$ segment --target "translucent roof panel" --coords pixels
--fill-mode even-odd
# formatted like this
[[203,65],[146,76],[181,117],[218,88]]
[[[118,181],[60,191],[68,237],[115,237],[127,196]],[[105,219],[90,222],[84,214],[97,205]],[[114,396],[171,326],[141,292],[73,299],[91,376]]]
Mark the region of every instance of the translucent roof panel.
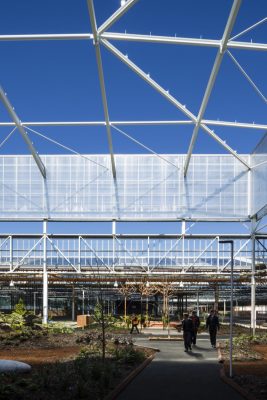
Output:
[[0,201],[0,218],[12,220],[19,219],[37,220],[42,218],[54,220],[170,220],[192,219],[207,220],[248,220],[248,172],[239,162],[229,155],[194,155],[186,180],[182,168],[185,156],[164,155],[160,157],[149,155],[116,155],[117,178],[115,184],[112,175],[109,155],[88,155],[84,156],[42,155],[47,173],[47,179],[42,181],[37,167],[31,156],[0,156],[0,165],[2,172],[0,179],[1,194]]

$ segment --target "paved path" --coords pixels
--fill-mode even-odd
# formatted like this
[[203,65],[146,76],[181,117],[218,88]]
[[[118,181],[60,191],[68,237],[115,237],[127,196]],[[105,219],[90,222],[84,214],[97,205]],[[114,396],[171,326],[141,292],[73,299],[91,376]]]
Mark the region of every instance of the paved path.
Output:
[[212,398],[216,400],[241,400],[244,398],[232,388],[222,381],[220,377],[220,370],[221,366],[218,362],[218,355],[217,350],[211,348],[208,336],[207,334],[199,335],[197,345],[192,352],[184,353],[183,341],[150,341],[142,335],[134,335],[135,343],[139,345],[151,347],[156,347],[160,349],[153,360],[124,390],[117,398],[119,400],[205,400]]

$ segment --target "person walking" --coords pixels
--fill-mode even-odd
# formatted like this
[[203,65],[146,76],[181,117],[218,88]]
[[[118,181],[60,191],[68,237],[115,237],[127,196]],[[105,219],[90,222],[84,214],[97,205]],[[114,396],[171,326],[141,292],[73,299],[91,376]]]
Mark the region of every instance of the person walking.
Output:
[[209,316],[207,317],[206,324],[206,328],[209,329],[210,338],[211,346],[214,348],[216,348],[216,338],[217,332],[220,328],[219,319],[215,310],[211,310]]
[[139,335],[138,325],[139,321],[136,315],[133,315],[132,317],[131,324],[132,322],[132,326],[131,329],[130,334],[132,334],[134,329],[134,327]]
[[192,311],[190,318],[192,321],[193,325],[192,338],[192,342],[193,346],[196,346],[196,342],[198,330],[200,325],[200,320],[198,316],[196,311]]
[[192,350],[191,344],[192,342],[193,324],[192,320],[190,318],[189,320],[189,315],[188,313],[184,313],[183,317],[185,318],[182,321],[183,336],[184,342],[185,352],[188,352],[188,350]]

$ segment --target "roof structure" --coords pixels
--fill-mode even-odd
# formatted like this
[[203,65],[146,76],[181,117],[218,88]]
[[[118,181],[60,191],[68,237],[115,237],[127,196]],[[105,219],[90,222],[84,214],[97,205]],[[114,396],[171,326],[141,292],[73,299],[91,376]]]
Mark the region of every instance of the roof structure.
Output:
[[[186,6],[181,2],[167,4],[159,11],[153,2],[132,0],[118,2],[114,0],[105,9],[102,1],[67,1],[68,10],[58,20],[56,32],[50,31],[56,21],[57,8],[50,24],[40,16],[38,7],[30,1],[25,14],[29,23],[25,26],[18,14],[21,10],[17,1],[12,2],[18,23],[15,34],[8,32],[10,26],[7,22],[2,25],[3,33],[0,37],[5,61],[0,71],[3,87],[0,91],[2,103],[0,129],[4,132],[9,129],[1,144],[2,151],[15,153],[12,143],[19,143],[18,153],[30,151],[42,176],[47,183],[39,189],[28,188],[35,196],[35,201],[47,197],[55,210],[59,203],[54,204],[52,198],[59,195],[54,193],[52,186],[62,185],[61,171],[55,172],[55,164],[48,174],[42,154],[71,151],[75,155],[110,152],[110,166],[106,159],[102,168],[112,172],[113,184],[108,176],[106,185],[114,187],[108,195],[113,197],[115,205],[94,218],[83,205],[80,214],[73,218],[82,219],[171,219],[246,220],[265,207],[266,199],[264,190],[258,210],[254,206],[250,180],[257,188],[266,164],[261,155],[260,165],[249,154],[266,129],[266,102],[263,64],[266,59],[267,44],[261,41],[266,30],[266,5],[249,6],[240,0],[221,3],[218,10],[210,1],[195,7],[191,17]],[[149,175],[154,185],[148,189],[151,198],[160,182],[156,180],[157,168],[163,169],[164,162],[179,170],[176,178],[168,168],[160,180],[171,184],[165,196],[178,194],[184,199],[170,203],[161,197],[159,207],[175,210],[169,216],[164,213],[152,216],[142,212],[147,194],[140,186],[140,180],[137,176],[129,193],[130,199],[127,203],[119,197],[129,177],[125,171],[141,169],[148,172],[142,178],[147,184]],[[25,207],[14,209],[5,218],[24,219],[64,219],[64,215],[53,215],[46,204],[47,212],[30,207],[25,217]],[[149,161],[126,164],[122,167],[118,153],[151,153],[158,167],[152,168]],[[227,168],[228,158],[207,158],[204,165],[192,161],[192,154],[200,148],[201,153],[230,154],[234,161],[229,161],[232,166]],[[10,74],[10,66],[22,51],[24,55],[24,63],[15,74]],[[14,159],[15,170],[3,158],[2,165],[10,170],[15,182],[21,164]],[[216,193],[220,193],[220,204],[225,202],[232,211],[213,212],[218,199]],[[204,26],[198,15],[210,22],[209,37],[201,32]],[[70,191],[84,192],[84,183],[75,189],[71,186],[76,177],[68,176]],[[137,202],[130,191],[139,193],[139,208],[131,209],[128,203]],[[11,184],[7,191],[7,203],[16,191]],[[235,200],[239,204],[246,208],[244,212],[235,213]],[[158,28],[157,32],[144,34],[144,26]],[[28,147],[23,149],[21,138],[14,137],[17,129]],[[32,204],[31,195],[25,190],[22,195]],[[51,13],[52,3],[47,1],[45,13]],[[34,20],[41,32],[32,33],[32,29]],[[122,26],[128,26],[135,33],[122,32]],[[184,154],[180,161],[167,154]],[[71,217],[72,205],[68,203],[65,212]],[[1,182],[6,187],[10,178],[8,173]],[[97,162],[87,155],[81,159],[87,159],[96,166]],[[32,182],[33,177],[25,175],[20,179]],[[7,207],[2,203],[2,219]],[[179,32],[172,35],[168,32],[175,28]],[[70,24],[70,12],[76,12]],[[60,177],[51,183],[51,175]],[[179,187],[172,184],[175,179],[180,182]],[[95,176],[101,187],[103,179]],[[101,201],[105,201],[105,195],[100,193]],[[4,9],[8,20],[8,5]],[[153,201],[149,207],[157,209]],[[21,203],[20,196],[13,201]],[[213,208],[207,204],[213,199]],[[247,35],[255,35],[249,41]],[[128,143],[134,144],[135,152]],[[67,33],[68,23],[72,28]],[[146,72],[149,63],[151,72]],[[77,168],[77,175],[83,173]],[[58,203],[67,202],[61,198]],[[202,178],[197,177],[197,169]],[[32,209],[34,216],[28,215]]]
[[[0,162],[1,170],[0,221],[44,220],[44,233],[30,237],[0,236],[0,248],[2,275],[37,277],[43,271],[44,302],[47,306],[47,273],[63,275],[64,283],[69,279],[93,279],[97,270],[107,279],[127,279],[131,275],[169,279],[177,286],[184,281],[196,290],[200,281],[203,290],[211,283],[225,282],[225,294],[229,289],[231,258],[229,248],[222,245],[219,236],[204,238],[187,238],[183,221],[252,221],[252,233],[249,237],[233,238],[240,243],[234,254],[236,279],[241,293],[248,290],[250,278],[255,301],[255,272],[258,276],[259,288],[266,287],[266,276],[255,270],[256,262],[266,270],[266,234],[256,232],[256,221],[266,214],[267,193],[266,174],[266,128],[267,4],[265,0],[249,2],[239,0],[215,2],[211,0],[200,1],[109,0],[48,0],[41,4],[32,0],[21,6],[20,0],[11,0],[2,7],[0,15],[1,82],[0,97]],[[49,236],[46,230],[46,220],[63,221],[182,221],[183,232],[175,237],[118,238],[115,231],[108,238]],[[255,255],[255,243],[258,239],[259,244]]]

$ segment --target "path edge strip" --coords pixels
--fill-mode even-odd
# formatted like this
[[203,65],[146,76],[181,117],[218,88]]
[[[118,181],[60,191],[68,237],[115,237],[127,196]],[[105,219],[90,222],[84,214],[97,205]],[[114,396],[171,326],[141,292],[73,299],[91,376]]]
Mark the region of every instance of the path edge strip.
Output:
[[115,389],[106,396],[104,400],[115,400],[120,392],[140,373],[153,359],[154,358],[156,353],[147,358],[146,360],[136,368],[128,375],[122,381],[119,385],[115,387]]

